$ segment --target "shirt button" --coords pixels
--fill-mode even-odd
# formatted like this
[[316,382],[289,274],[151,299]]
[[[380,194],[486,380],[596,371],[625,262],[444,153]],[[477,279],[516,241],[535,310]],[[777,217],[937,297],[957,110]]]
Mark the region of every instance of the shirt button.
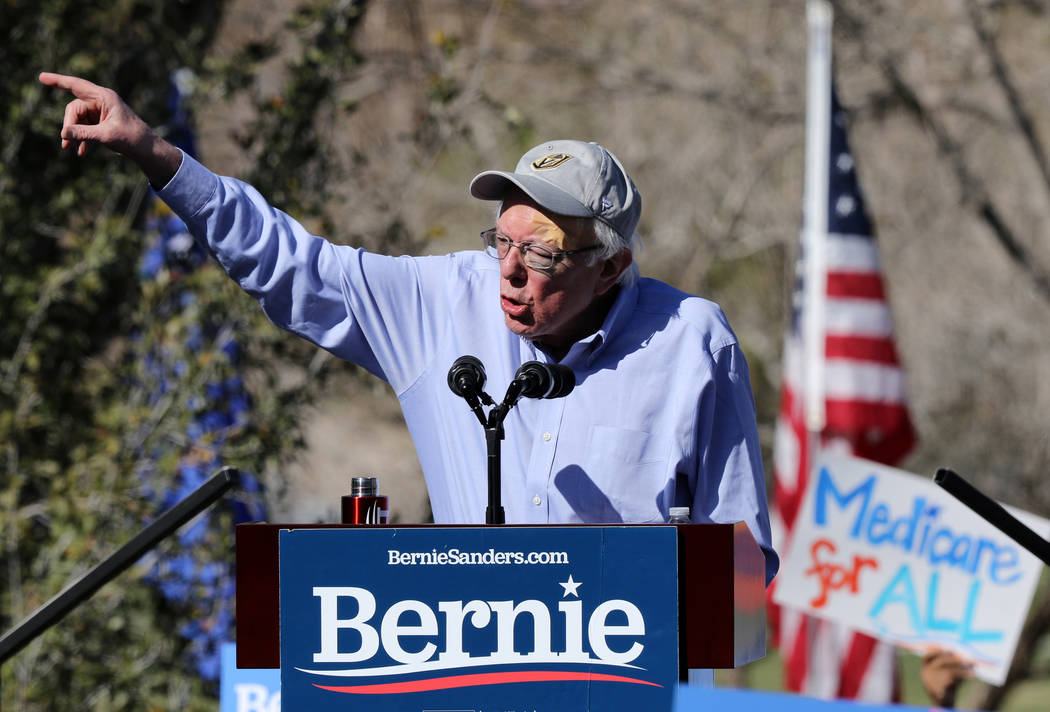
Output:
[[539,506],[540,505],[542,501],[539,495],[535,495],[532,500],[533,504],[537,506]]
[[542,437],[544,441],[548,442],[551,440],[552,436],[550,432],[544,432]]

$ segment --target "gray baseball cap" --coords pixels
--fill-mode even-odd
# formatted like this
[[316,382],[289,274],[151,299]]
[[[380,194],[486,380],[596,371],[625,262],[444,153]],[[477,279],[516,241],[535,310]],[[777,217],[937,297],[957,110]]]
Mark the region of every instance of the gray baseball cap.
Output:
[[470,184],[470,192],[474,197],[485,200],[502,200],[510,187],[518,187],[540,206],[558,215],[598,218],[613,228],[625,240],[633,235],[641,214],[641,196],[620,161],[609,151],[596,143],[571,140],[555,140],[542,143],[526,152],[518,162],[514,172],[486,171],[477,175]]

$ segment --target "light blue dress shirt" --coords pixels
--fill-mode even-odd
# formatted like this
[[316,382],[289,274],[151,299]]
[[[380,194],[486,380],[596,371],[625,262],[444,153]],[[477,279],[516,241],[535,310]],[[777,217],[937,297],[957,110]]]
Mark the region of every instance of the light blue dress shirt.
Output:
[[[747,363],[721,310],[712,302],[686,294],[656,280],[644,279],[621,291],[599,331],[576,343],[559,363],[572,367],[578,384],[568,397],[550,400],[522,399],[506,418],[502,456],[502,501],[508,523],[665,522],[670,506],[690,506],[693,522],[745,522],[765,553],[767,584],[779,566],[771,544],[763,471]],[[244,290],[257,299],[274,324],[298,334],[343,359],[357,363],[391,385],[398,397],[422,466],[436,523],[483,523],[487,504],[487,458],[484,431],[464,400],[452,394],[446,382],[454,359],[469,353],[483,361],[488,378],[485,389],[499,402],[519,366],[528,360],[552,361],[543,350],[507,329],[499,302],[499,263],[480,251],[423,257],[389,257],[327,242],[271,206],[248,184],[214,174],[187,155],[175,177],[158,193]]]

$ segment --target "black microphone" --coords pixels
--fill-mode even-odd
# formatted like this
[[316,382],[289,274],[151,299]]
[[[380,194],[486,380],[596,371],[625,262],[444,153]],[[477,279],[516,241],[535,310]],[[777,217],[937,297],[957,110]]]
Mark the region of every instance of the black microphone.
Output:
[[478,397],[481,392],[486,380],[485,370],[480,360],[470,355],[465,355],[456,359],[448,373],[447,380],[449,386],[453,393],[463,398]]
[[520,395],[525,397],[550,399],[563,397],[569,394],[575,387],[575,376],[571,368],[560,364],[549,364],[537,361],[530,361],[523,364],[517,371],[515,375],[515,380],[522,384]]

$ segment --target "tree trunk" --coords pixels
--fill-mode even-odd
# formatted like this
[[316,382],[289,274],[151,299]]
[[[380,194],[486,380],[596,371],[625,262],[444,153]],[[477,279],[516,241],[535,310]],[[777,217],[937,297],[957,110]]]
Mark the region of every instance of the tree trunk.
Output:
[[979,691],[973,708],[983,710],[998,710],[1014,686],[1030,678],[1032,673],[1032,665],[1039,642],[1050,628],[1050,585],[1044,585],[1039,592],[1028,619],[1020,635],[1014,657],[1003,686],[986,685]]

